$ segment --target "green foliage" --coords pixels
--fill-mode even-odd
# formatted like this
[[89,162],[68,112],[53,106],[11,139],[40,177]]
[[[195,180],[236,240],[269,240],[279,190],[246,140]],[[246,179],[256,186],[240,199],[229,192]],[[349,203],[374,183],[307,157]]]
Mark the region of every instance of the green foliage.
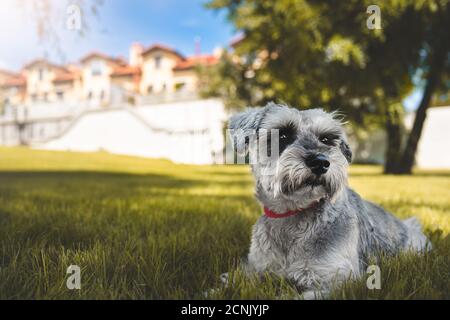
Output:
[[[387,104],[400,102],[413,89],[413,79],[418,70],[426,70],[430,53],[438,43],[449,42],[445,26],[449,17],[438,18],[448,13],[448,1],[428,1],[396,0],[381,2],[382,30],[371,30],[366,27],[367,14],[366,9],[373,2],[362,0],[338,1],[279,0],[275,1],[237,0],[213,0],[206,6],[213,9],[228,9],[230,22],[246,36],[236,48],[236,54],[250,61],[244,66],[255,74],[251,81],[244,78],[227,78],[227,74],[218,71],[227,87],[227,81],[233,82],[235,87],[246,86],[246,96],[241,97],[243,101],[262,103],[269,100],[281,100],[289,104],[303,108],[322,106],[343,111],[354,123],[366,126],[370,123],[384,124]],[[247,98],[249,91],[252,99]]]
[[255,86],[252,82],[246,75],[248,67],[245,63],[240,63],[240,61],[233,61],[233,57],[228,52],[224,52],[219,62],[215,67],[198,67],[200,96],[205,98],[210,97],[214,97],[223,98],[226,108],[231,109],[239,109],[257,102],[252,98],[252,92]]
[[[0,299],[205,299],[204,292],[210,292],[209,298],[255,299],[282,299],[299,298],[291,283],[268,274],[263,280],[246,280],[235,267],[238,260],[246,254],[249,246],[251,227],[260,214],[260,207],[253,198],[253,182],[245,166],[199,166],[177,165],[161,160],[152,160],[97,153],[92,154],[37,151],[20,148],[0,148]],[[383,176],[379,167],[352,166],[350,185],[365,197],[378,203],[403,218],[413,215],[419,218],[433,242],[434,250],[427,255],[406,254],[381,261],[382,289],[373,291],[366,288],[364,279],[347,283],[340,289],[336,289],[331,298],[360,299],[385,299],[450,298],[450,243],[449,239],[450,227],[450,172],[421,171],[410,177]],[[71,291],[66,288],[66,268],[74,263],[81,267],[81,291]],[[230,270],[235,273],[236,280],[233,286],[214,291],[209,290],[219,287],[218,278],[220,274]]]

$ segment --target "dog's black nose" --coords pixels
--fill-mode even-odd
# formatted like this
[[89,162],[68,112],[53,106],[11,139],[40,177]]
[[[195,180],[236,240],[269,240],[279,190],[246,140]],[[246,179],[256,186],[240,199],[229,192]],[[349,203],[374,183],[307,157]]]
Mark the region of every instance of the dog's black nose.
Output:
[[319,175],[325,174],[328,170],[330,166],[330,163],[328,159],[329,158],[322,154],[314,154],[316,155],[311,155],[306,158],[305,161],[306,164],[311,170],[314,174]]

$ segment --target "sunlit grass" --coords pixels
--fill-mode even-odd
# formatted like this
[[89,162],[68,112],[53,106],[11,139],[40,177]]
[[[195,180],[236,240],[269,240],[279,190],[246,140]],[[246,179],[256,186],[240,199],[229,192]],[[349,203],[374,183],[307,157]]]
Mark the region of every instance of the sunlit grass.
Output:
[[[164,160],[151,160],[98,153],[92,154],[34,151],[22,148],[0,148],[0,299],[22,298],[43,299],[157,299],[204,298],[203,293],[218,286],[217,277],[223,272],[234,269],[237,261],[247,253],[250,237],[251,227],[260,214],[260,208],[253,198],[253,184],[248,168],[241,166],[198,166],[176,165]],[[383,176],[379,167],[354,166],[349,184],[363,196],[380,204],[400,217],[417,216],[423,224],[428,235],[432,238],[435,249],[425,256],[408,255],[382,260],[382,290],[366,289],[365,279],[345,284],[344,288],[333,293],[332,298],[386,298],[403,299],[426,298],[450,298],[450,245],[448,235],[450,231],[450,171],[420,171],[410,177]],[[285,281],[271,277],[261,281],[249,281],[238,276],[234,286],[217,291],[213,298],[295,298],[295,290]],[[72,292],[66,288],[66,269],[71,263],[82,267],[82,290]]]

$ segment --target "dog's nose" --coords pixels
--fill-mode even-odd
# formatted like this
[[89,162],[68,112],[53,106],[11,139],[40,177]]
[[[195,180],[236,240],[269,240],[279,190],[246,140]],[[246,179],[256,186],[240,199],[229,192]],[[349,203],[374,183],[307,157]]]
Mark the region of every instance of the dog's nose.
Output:
[[311,155],[306,158],[305,162],[306,164],[311,170],[314,174],[319,175],[325,174],[328,170],[330,166],[330,163],[328,159],[329,158],[322,154],[314,154],[316,155]]

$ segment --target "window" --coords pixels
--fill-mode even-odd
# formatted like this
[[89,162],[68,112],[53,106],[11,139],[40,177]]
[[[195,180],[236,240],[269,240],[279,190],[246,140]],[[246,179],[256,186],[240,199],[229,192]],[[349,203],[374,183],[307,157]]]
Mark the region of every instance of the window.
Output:
[[103,64],[102,61],[100,61],[96,60],[91,63],[91,72],[92,76],[98,76],[102,75]]
[[62,101],[64,98],[64,92],[60,91],[56,93],[58,100]]
[[93,94],[92,91],[89,91],[88,94],[88,100],[91,100],[93,98]]
[[101,90],[100,97],[101,100],[104,100],[105,96],[105,91],[103,90]]
[[31,96],[31,100],[34,102],[37,101],[37,94],[32,94]]
[[186,83],[182,82],[180,83],[176,83],[175,86],[175,91],[184,91],[184,90],[186,87]]
[[165,92],[167,88],[167,85],[164,83],[162,87],[162,91]]
[[44,75],[44,71],[45,73],[44,69],[40,68],[38,71],[38,77],[39,81],[43,81]]
[[149,94],[153,93],[153,86],[151,85],[147,87],[147,93]]
[[46,91],[43,95],[43,99],[44,101],[48,101],[48,94]]
[[157,57],[156,55],[154,59],[155,63],[155,68],[158,69],[162,66],[161,65],[162,58],[159,54]]

